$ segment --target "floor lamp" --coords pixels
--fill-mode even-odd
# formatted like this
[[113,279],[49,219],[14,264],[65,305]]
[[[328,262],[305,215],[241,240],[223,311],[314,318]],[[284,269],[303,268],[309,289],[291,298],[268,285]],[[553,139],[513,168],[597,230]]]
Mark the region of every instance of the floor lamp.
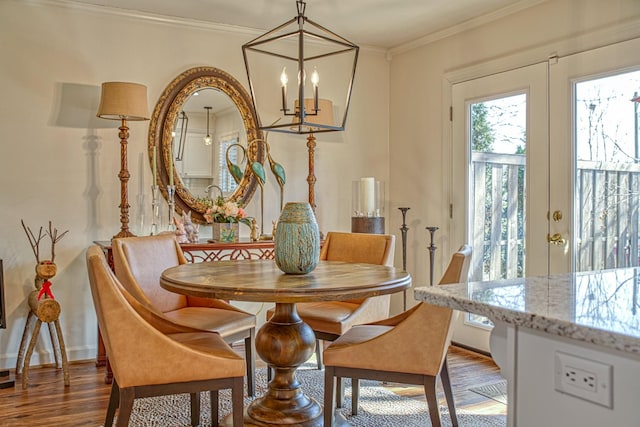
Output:
[[101,98],[97,116],[104,119],[115,120],[120,120],[119,134],[121,147],[121,169],[118,175],[121,183],[121,193],[120,214],[121,230],[114,238],[135,236],[129,229],[129,210],[130,206],[128,202],[128,183],[130,176],[127,165],[127,147],[129,132],[127,121],[136,121],[149,120],[149,115],[147,99],[147,87],[136,83],[114,82],[104,82],[102,86]]
[[[313,126],[308,126],[311,131],[307,136],[308,158],[308,175],[307,179],[308,185],[308,201],[315,213],[316,206],[315,199],[315,185],[316,181],[315,170],[315,157],[316,139],[313,133]],[[305,116],[305,122],[309,123],[326,124],[333,124],[333,105],[331,101],[326,99],[319,99],[318,102],[317,114]],[[304,100],[306,112],[314,110],[314,99],[310,98]]]

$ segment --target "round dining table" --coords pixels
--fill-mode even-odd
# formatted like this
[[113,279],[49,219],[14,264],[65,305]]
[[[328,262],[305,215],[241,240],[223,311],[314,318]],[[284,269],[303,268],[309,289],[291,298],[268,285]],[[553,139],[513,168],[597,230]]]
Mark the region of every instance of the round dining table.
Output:
[[185,264],[167,269],[162,273],[160,283],[164,289],[186,295],[231,300],[275,303],[275,313],[256,333],[256,352],[275,373],[264,395],[251,402],[245,410],[245,426],[323,426],[322,406],[304,393],[295,375],[296,369],[311,357],[315,349],[315,336],[313,330],[300,319],[295,303],[360,299],[403,291],[411,285],[411,277],[407,272],[393,267],[370,264],[332,261],[320,261],[312,272],[302,275],[286,274],[280,271],[273,260],[242,260],[238,261],[220,261]]

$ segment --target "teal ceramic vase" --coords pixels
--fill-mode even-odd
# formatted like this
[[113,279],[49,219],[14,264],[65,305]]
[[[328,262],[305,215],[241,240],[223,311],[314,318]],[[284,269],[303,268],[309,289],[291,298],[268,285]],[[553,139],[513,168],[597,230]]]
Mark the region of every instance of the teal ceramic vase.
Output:
[[285,205],[279,218],[274,239],[276,265],[284,272],[290,274],[305,274],[314,270],[318,264],[320,252],[320,239],[319,230],[314,213],[309,203],[303,202],[290,202]]

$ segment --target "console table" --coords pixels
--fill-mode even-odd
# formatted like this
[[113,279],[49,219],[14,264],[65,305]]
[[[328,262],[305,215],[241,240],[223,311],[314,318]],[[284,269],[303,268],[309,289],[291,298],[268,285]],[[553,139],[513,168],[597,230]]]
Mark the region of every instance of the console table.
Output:
[[[241,239],[238,243],[210,243],[205,240],[194,243],[185,243],[180,245],[187,260],[192,263],[197,262],[231,260],[274,259],[274,245],[272,240],[268,241],[259,241],[255,242]],[[109,264],[113,269],[113,262],[111,248],[111,241],[95,241],[94,243],[100,246],[104,251]]]
[[[237,260],[260,260],[273,259],[274,255],[274,245],[273,241],[259,241],[255,242],[241,239],[238,243],[210,243],[205,240],[197,243],[186,243],[180,245],[188,262],[193,263],[209,261]],[[98,329],[98,349],[96,359],[96,367],[106,366],[108,362],[106,351],[100,331]],[[94,243],[100,246],[104,252],[109,265],[113,269],[113,259],[111,241],[95,241]],[[112,374],[108,366],[105,375],[105,383],[111,384],[112,379]]]

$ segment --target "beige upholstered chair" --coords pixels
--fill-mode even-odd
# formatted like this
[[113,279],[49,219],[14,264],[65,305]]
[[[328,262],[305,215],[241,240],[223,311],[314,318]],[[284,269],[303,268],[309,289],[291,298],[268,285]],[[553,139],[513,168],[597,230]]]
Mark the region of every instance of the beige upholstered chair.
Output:
[[[373,323],[355,326],[330,345],[324,352],[325,374],[325,419],[324,426],[333,426],[333,414],[335,406],[336,377],[352,377],[352,413],[357,415],[358,395],[358,379],[367,379],[424,385],[432,426],[441,426],[436,391],[436,377],[440,374],[453,425],[458,426],[448,370],[446,356],[451,340],[452,329],[457,313],[448,308],[420,303],[412,308],[392,318]],[[472,250],[470,246],[464,245],[453,256],[440,284],[466,282]]]
[[106,427],[112,426],[116,410],[119,406],[117,427],[128,425],[135,398],[181,393],[191,393],[191,425],[200,425],[200,392],[209,390],[211,398],[211,417],[213,426],[218,424],[218,390],[232,388],[233,426],[243,426],[243,402],[245,361],[231,349],[217,333],[199,330],[175,324],[149,310],[141,304],[123,288],[107,264],[102,250],[97,246],[92,246],[87,250],[86,258],[91,289],[100,329],[109,357],[114,376],[105,422]]
[[[297,304],[297,311],[302,320],[312,328],[316,336],[316,354],[318,362],[318,368],[322,369],[322,346],[320,340],[333,341],[342,335],[354,325],[385,319],[389,316],[390,294],[362,299],[343,301],[330,301],[301,303]],[[328,232],[320,253],[320,260],[339,261],[354,263],[363,263],[393,266],[395,236],[391,235],[337,232]],[[267,319],[273,315],[273,308],[267,312]]]
[[134,237],[114,239],[112,243],[113,258],[116,276],[125,288],[141,303],[175,323],[203,330],[218,332],[228,344],[244,339],[247,370],[247,390],[249,397],[255,394],[255,355],[254,348],[256,317],[221,300],[186,296],[164,290],[159,284],[161,273],[167,268],[187,263],[182,251],[174,236],[168,233],[154,236]]

